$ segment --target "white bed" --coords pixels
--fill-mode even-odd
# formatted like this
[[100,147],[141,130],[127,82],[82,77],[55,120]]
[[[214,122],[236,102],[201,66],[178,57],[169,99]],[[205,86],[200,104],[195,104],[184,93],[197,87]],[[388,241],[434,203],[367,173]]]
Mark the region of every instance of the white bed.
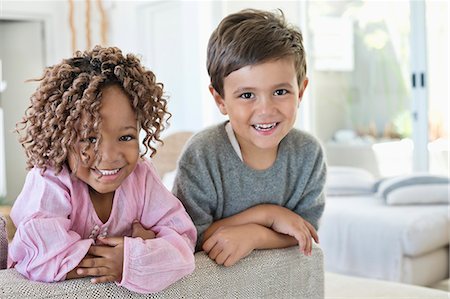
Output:
[[319,231],[320,243],[325,255],[325,269],[328,271],[357,276],[428,286],[449,276],[449,205],[387,205],[383,199],[379,198],[374,194],[367,195],[335,196],[328,196]]

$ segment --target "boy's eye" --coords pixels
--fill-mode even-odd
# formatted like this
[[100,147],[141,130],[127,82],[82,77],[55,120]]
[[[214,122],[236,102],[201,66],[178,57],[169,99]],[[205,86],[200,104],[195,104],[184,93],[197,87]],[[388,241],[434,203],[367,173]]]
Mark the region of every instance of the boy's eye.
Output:
[[274,94],[275,95],[279,96],[287,94],[289,92],[285,89],[279,89],[275,91]]
[[130,141],[134,139],[134,137],[130,135],[124,135],[126,136],[122,136],[118,139],[121,141]]
[[238,97],[245,99],[250,99],[254,97],[253,93],[249,92],[245,92],[243,93]]

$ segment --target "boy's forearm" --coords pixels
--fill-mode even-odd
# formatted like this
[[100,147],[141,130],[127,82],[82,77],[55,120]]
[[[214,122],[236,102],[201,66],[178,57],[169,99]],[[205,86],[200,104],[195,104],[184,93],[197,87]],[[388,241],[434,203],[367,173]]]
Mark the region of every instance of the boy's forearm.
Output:
[[[258,249],[272,249],[289,247],[298,244],[297,240],[291,236],[279,233],[259,224],[250,223],[246,224],[233,226],[225,226],[225,230],[220,230],[204,238],[205,243],[210,239],[208,238],[215,239],[214,243],[221,239],[227,240],[229,242],[237,237],[242,239],[240,242],[247,242],[248,246],[251,250]],[[234,237],[229,237],[231,233]],[[206,247],[210,247],[211,243]]]
[[229,217],[221,219],[212,223],[209,228],[205,231],[203,239],[206,240],[220,227],[241,225],[246,224],[252,223],[261,225],[266,227],[270,227],[272,222],[273,222],[272,218],[273,210],[277,208],[277,206],[269,204],[261,204],[256,206],[255,206]]
[[284,248],[296,245],[299,243],[294,237],[287,235],[279,233],[269,228],[261,226],[261,230],[260,228],[258,234],[257,242],[255,245],[255,249],[269,249]]

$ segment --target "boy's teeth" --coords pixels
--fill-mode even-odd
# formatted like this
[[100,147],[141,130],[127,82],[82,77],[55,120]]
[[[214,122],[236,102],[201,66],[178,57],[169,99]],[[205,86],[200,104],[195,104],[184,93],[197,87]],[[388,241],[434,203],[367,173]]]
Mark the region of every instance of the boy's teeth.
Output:
[[102,170],[98,169],[98,170],[103,176],[112,175],[113,175],[119,172],[120,168],[112,170]]
[[253,125],[256,130],[269,130],[276,126],[276,123],[271,123],[273,124],[257,124]]

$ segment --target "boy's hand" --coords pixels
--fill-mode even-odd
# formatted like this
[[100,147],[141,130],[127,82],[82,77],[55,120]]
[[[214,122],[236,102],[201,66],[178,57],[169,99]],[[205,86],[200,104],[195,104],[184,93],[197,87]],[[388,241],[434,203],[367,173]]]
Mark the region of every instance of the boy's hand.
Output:
[[151,230],[150,229],[148,230],[143,227],[141,223],[137,220],[134,220],[132,226],[132,237],[134,238],[139,237],[143,239],[144,240],[150,239],[154,239],[156,237],[155,233]]
[[215,260],[218,265],[231,266],[251,253],[255,249],[253,237],[255,236],[254,229],[255,224],[246,224],[242,225],[222,227],[216,230],[203,244],[203,249],[211,259]]
[[313,238],[317,244],[319,242],[319,238],[317,233],[314,227],[307,221],[297,214],[286,208],[280,208],[277,212],[273,217],[273,221],[271,227],[274,231],[294,237],[298,242],[300,250],[306,255],[311,255],[312,249],[312,240]]
[[123,237],[113,237],[109,238],[100,238],[96,239],[103,245],[92,245],[89,250],[88,255],[80,262],[75,273],[81,277],[94,276],[91,280],[92,283],[109,282],[119,281],[122,279],[123,265],[124,243]]

